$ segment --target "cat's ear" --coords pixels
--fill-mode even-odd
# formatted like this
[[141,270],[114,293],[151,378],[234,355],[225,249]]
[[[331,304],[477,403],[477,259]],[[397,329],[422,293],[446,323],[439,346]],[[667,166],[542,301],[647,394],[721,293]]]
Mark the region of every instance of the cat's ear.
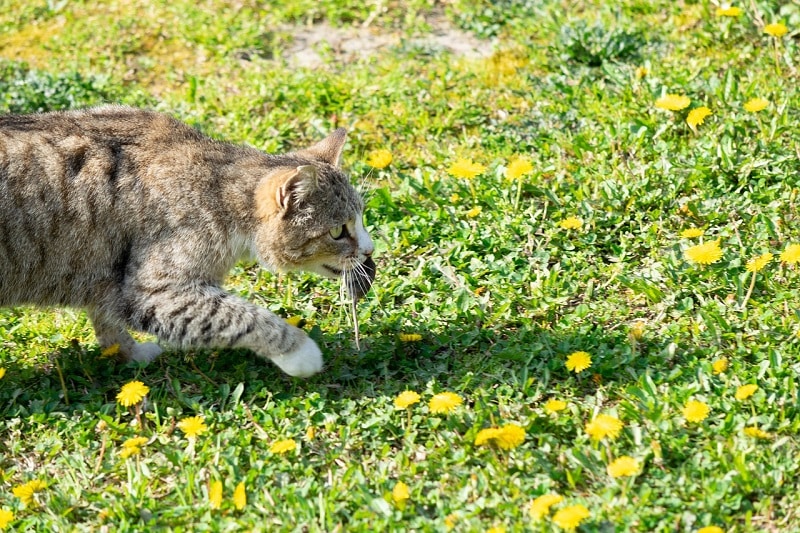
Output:
[[285,216],[301,203],[305,197],[318,187],[318,180],[317,169],[311,165],[302,165],[292,169],[281,169],[278,173],[265,176],[261,181],[255,191],[255,201],[256,215],[261,219],[270,219],[276,216]]
[[298,151],[298,154],[315,160],[324,162],[341,168],[342,154],[346,140],[347,133],[344,128],[338,128],[331,133],[328,137],[308,148]]
[[292,172],[285,177],[283,183],[276,189],[276,202],[280,209],[284,211],[288,210],[293,204],[298,202],[311,192],[317,188],[318,184],[317,169],[312,165],[303,165],[298,167]]

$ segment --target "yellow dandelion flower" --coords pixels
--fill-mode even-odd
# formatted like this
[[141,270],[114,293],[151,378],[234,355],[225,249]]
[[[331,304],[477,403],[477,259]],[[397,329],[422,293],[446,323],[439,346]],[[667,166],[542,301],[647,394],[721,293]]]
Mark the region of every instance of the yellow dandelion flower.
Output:
[[510,423],[500,427],[493,440],[498,447],[505,450],[510,450],[516,448],[524,442],[526,434],[525,429],[518,425],[513,423]]
[[194,416],[185,418],[178,422],[177,427],[184,433],[187,438],[195,438],[203,433],[207,431],[207,427],[202,416]]
[[444,392],[434,395],[429,401],[429,409],[431,413],[438,414],[447,414],[454,410],[463,403],[463,399],[457,394],[450,392]]
[[575,351],[567,357],[566,364],[567,369],[576,373],[580,373],[582,371],[591,367],[592,363],[590,354],[584,351]]
[[690,400],[685,405],[682,412],[685,419],[689,422],[697,423],[705,420],[710,412],[710,407],[705,403],[695,400]]
[[695,130],[697,126],[702,124],[706,118],[712,114],[711,110],[707,106],[702,106],[691,110],[688,114],[686,120],[687,124],[694,130]]
[[134,456],[140,455],[142,449],[138,446],[129,446],[121,449],[119,454],[122,459],[127,459]]
[[140,381],[132,381],[122,386],[120,391],[116,397],[118,403],[125,407],[129,407],[138,403],[146,396],[150,389]]
[[578,504],[565,507],[557,511],[553,517],[553,522],[560,528],[572,531],[578,527],[584,520],[588,519],[591,515],[588,509],[583,505]]
[[101,351],[101,358],[107,358],[115,356],[119,353],[120,347],[120,343],[116,343],[109,346]]
[[46,483],[38,479],[36,479],[28,482],[27,484],[34,492],[38,492],[42,491],[47,488],[47,487]]
[[460,195],[456,193],[453,193],[450,197],[450,202],[454,204],[459,202],[461,199]]
[[498,428],[487,428],[479,431],[476,436],[474,444],[478,446],[486,445],[492,442],[498,434],[499,430]]
[[656,440],[651,440],[650,445],[656,459],[659,460],[661,459],[663,454],[662,451],[662,447],[660,443]]
[[619,419],[613,416],[605,414],[601,414],[585,425],[585,431],[595,440],[601,440],[608,437],[612,440],[617,438],[624,425]]
[[665,110],[676,111],[684,109],[690,105],[691,101],[689,97],[682,95],[670,94],[666,94],[657,99],[655,103],[655,107]]
[[729,362],[727,358],[721,358],[712,362],[713,373],[718,375],[727,370],[729,366]]
[[287,323],[292,326],[297,327],[299,326],[303,318],[299,315],[295,315],[286,319]]
[[783,36],[787,34],[788,30],[787,26],[782,23],[772,23],[764,26],[764,32],[773,37],[778,38]]
[[548,515],[551,507],[563,501],[563,497],[557,494],[550,493],[538,497],[531,501],[529,507],[529,513],[534,520],[539,520]]
[[397,336],[401,342],[417,342],[422,340],[422,335],[414,333],[402,333]]
[[217,480],[209,482],[208,495],[209,507],[212,509],[220,509],[222,503],[223,495],[223,485],[221,481]]
[[750,260],[746,264],[746,270],[753,273],[761,271],[773,258],[775,256],[771,253],[768,252],[761,255]]
[[564,410],[567,406],[567,402],[560,400],[552,399],[546,402],[544,406],[544,410],[551,414]]
[[284,454],[293,451],[297,448],[297,444],[295,440],[291,439],[282,439],[284,440],[279,440],[272,443],[269,449],[270,452],[276,454]]
[[789,244],[780,255],[780,260],[785,263],[790,264],[794,264],[800,262],[800,244]]
[[120,452],[121,457],[127,458],[133,455],[138,455],[141,451],[141,447],[147,443],[149,439],[145,437],[135,437],[125,440],[122,444],[122,449]]
[[394,486],[392,490],[392,499],[397,506],[401,510],[405,507],[406,503],[410,498],[410,493],[409,488],[403,481],[398,481]]
[[444,522],[448,530],[452,530],[455,526],[457,522],[459,516],[454,513],[452,513],[445,517]]
[[140,447],[146,444],[150,440],[146,437],[134,437],[126,440],[122,443],[122,447],[126,448],[131,447]]
[[368,165],[374,168],[378,169],[382,169],[388,166],[392,162],[393,158],[392,154],[389,150],[383,149],[379,149],[381,150],[376,150],[370,153],[366,161]]
[[753,98],[747,101],[743,106],[745,110],[752,113],[756,113],[761,111],[765,109],[769,106],[769,101],[765,99],[756,97],[758,98]]
[[5,509],[0,509],[0,529],[6,529],[13,520],[14,520],[15,516],[13,512]]
[[715,13],[717,17],[739,17],[742,13],[742,9],[738,7],[730,6],[722,6],[717,8]]
[[400,409],[405,409],[414,404],[418,403],[420,400],[420,395],[414,391],[406,390],[398,395],[394,400],[395,408]]
[[12,488],[13,495],[18,498],[27,506],[29,506],[33,503],[35,494],[42,491],[46,488],[46,484],[40,480],[35,479]]
[[509,180],[518,180],[526,174],[530,173],[533,169],[532,163],[528,160],[523,158],[517,158],[509,164],[506,170],[506,178]]
[[698,228],[692,227],[693,228],[688,228],[682,231],[680,235],[683,238],[695,238],[700,237],[704,235],[704,230]]
[[724,533],[723,529],[717,526],[707,526],[697,530],[697,533]]
[[5,376],[6,372],[6,369],[4,367],[0,367],[0,379],[1,379]]
[[234,505],[237,510],[243,510],[247,503],[247,496],[245,486],[245,484],[242,480],[236,487],[234,491],[233,497],[233,501]]
[[738,387],[735,394],[735,398],[740,401],[750,398],[758,389],[758,386],[754,384],[746,384]]
[[704,265],[712,264],[720,260],[723,254],[723,253],[720,247],[719,239],[690,247],[684,251],[684,255],[687,260],[693,263]]
[[305,436],[307,441],[312,441],[315,439],[316,435],[316,428],[313,426],[308,426],[306,430]]
[[482,207],[480,206],[476,206],[469,210],[465,213],[468,218],[474,218],[480,215],[482,211]]
[[649,73],[649,69],[644,66],[640,66],[636,68],[635,73],[636,78],[639,79],[643,78]]
[[504,526],[500,525],[498,526],[494,526],[485,531],[487,532],[485,533],[506,533],[506,529]]
[[645,323],[641,321],[637,321],[631,326],[630,331],[630,335],[633,339],[640,340],[643,338],[645,331]]
[[567,218],[560,221],[559,225],[562,229],[571,230],[576,230],[581,228],[583,224],[582,219],[572,216]]
[[639,472],[640,466],[637,460],[629,456],[620,456],[608,465],[607,466],[607,471],[610,476],[614,478],[629,476],[632,476]]
[[484,172],[486,167],[478,163],[473,162],[471,159],[460,158],[447,169],[448,173],[453,176],[459,178],[471,179]]
[[743,431],[745,435],[755,438],[763,439],[767,439],[771,438],[771,434],[757,427],[753,426],[754,427],[745,427]]

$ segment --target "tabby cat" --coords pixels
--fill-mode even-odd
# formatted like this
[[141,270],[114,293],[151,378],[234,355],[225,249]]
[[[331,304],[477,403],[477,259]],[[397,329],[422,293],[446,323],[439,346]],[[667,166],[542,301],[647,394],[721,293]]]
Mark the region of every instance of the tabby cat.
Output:
[[321,371],[323,364],[320,348],[300,329],[293,327],[271,312],[224,291],[219,285],[236,260],[251,255],[272,271],[304,270],[343,279],[355,299],[365,294],[374,279],[373,244],[362,223],[363,201],[339,166],[346,135],[341,128],[310,148],[282,155],[267,154],[253,148],[217,141],[164,114],[120,106],[106,106],[85,110],[0,116],[0,307],[23,304],[82,307],[88,312],[101,348],[117,348],[122,359],[149,362],[163,350],[155,343],[136,343],[127,329],[150,333],[174,347],[243,347],[269,359],[289,375],[305,377]]

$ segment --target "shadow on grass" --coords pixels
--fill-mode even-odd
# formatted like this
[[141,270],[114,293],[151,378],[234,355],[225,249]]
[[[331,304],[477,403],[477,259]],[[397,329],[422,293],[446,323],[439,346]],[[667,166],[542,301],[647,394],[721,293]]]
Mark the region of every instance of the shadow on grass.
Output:
[[577,350],[590,352],[593,366],[578,376],[578,383],[570,382],[575,394],[590,394],[600,386],[633,382],[644,372],[659,373],[668,371],[673,362],[663,357],[668,343],[640,344],[619,330],[600,324],[584,324],[556,331],[542,328],[518,327],[487,328],[468,320],[428,324],[418,341],[404,342],[398,332],[379,322],[368,326],[357,351],[350,331],[325,335],[316,327],[309,332],[322,348],[327,363],[322,373],[306,380],[287,377],[274,365],[245,350],[168,351],[146,367],[136,363],[120,364],[101,356],[98,345],[71,343],[37,359],[35,367],[4,363],[6,375],[0,382],[0,416],[16,416],[39,413],[113,409],[120,386],[135,379],[151,387],[150,399],[164,406],[182,406],[191,410],[223,403],[227,392],[244,383],[244,401],[254,402],[267,397],[281,400],[315,393],[328,400],[393,396],[407,389],[467,390],[505,385],[525,390],[533,383],[546,387],[575,378],[565,367],[566,356]]

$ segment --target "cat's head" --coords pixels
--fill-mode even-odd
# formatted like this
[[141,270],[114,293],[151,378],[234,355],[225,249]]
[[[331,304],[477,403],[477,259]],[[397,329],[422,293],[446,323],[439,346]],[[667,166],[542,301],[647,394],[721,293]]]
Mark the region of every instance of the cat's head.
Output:
[[254,245],[259,259],[272,269],[277,271],[304,270],[335,278],[343,277],[351,294],[356,298],[365,294],[374,279],[375,267],[371,257],[375,247],[363,224],[364,202],[359,192],[351,185],[348,176],[340,169],[341,156],[346,137],[346,130],[339,128],[325,139],[307,149],[274,158],[278,166],[260,182],[255,194],[256,215],[258,222]]

